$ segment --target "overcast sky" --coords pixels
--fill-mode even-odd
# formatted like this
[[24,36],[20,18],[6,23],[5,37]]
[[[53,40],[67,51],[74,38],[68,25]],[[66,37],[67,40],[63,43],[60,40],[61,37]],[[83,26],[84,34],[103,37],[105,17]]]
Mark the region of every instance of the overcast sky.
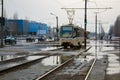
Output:
[[[65,24],[68,23],[67,14],[65,10],[61,9],[62,8],[84,8],[84,4],[84,0],[4,0],[4,8],[6,12],[7,18],[13,18],[13,16],[16,12],[18,15],[19,19],[27,19],[35,21],[42,22],[46,23],[51,26],[56,26],[55,23],[55,16],[49,14],[52,13],[58,16],[59,18],[59,25]],[[103,8],[112,7],[112,9],[110,10],[88,10],[87,19],[88,21],[87,30],[92,31],[94,31],[95,27],[95,13],[93,13],[97,11],[101,13],[98,14],[98,20],[102,22],[103,23],[102,25],[104,28],[106,32],[107,32],[110,25],[114,24],[115,21],[117,16],[120,14],[120,0],[88,0],[88,7],[95,8]],[[82,11],[82,9],[80,10],[75,10],[75,12],[74,23],[80,25],[84,28],[84,9]]]

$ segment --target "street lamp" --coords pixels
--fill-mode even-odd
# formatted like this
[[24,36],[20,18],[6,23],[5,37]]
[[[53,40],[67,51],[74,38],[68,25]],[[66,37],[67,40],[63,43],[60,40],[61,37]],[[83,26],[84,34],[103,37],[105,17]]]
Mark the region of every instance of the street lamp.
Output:
[[59,32],[58,27],[58,16],[54,15],[56,14],[50,13],[52,15],[56,17],[56,26],[57,38],[57,42],[59,40],[58,35],[58,30]]

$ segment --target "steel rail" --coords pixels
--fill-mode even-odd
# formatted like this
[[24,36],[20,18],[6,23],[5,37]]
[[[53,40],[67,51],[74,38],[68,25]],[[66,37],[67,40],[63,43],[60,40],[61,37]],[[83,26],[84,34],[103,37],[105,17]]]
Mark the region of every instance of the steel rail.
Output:
[[[4,69],[4,68],[0,70],[0,74],[13,69],[15,68],[19,68],[21,66],[35,62],[39,60],[41,60],[50,56],[52,55],[47,55],[45,56],[34,60],[28,61],[25,62],[25,61],[19,64],[9,67],[8,67]],[[25,59],[27,57],[37,55],[35,54],[31,55],[29,55],[25,56],[12,59],[8,60],[7,60],[0,62],[1,65],[5,63],[7,64],[9,61],[11,62],[16,60],[19,61],[22,59]]]
[[87,74],[84,80],[88,80],[88,78],[95,64],[97,60],[97,58],[95,58]]
[[41,76],[33,80],[38,80],[43,79],[51,73],[55,71],[60,68],[74,59],[74,57],[70,58],[70,59],[66,61],[62,64],[54,68]]

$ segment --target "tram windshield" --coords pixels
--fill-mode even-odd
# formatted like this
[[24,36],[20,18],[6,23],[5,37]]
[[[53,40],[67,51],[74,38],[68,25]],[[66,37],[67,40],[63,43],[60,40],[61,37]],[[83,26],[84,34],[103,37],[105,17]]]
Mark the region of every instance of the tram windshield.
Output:
[[63,37],[67,38],[72,37],[73,27],[74,26],[62,26],[61,29],[60,36]]

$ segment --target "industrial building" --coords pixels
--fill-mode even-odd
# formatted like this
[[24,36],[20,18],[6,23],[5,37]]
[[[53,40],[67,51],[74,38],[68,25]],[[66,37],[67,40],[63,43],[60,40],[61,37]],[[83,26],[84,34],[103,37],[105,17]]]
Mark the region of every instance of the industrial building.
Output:
[[47,35],[48,31],[48,25],[44,23],[32,21],[24,20],[20,19],[16,20],[12,19],[7,19],[5,22],[5,34],[8,35],[44,35],[42,34]]

